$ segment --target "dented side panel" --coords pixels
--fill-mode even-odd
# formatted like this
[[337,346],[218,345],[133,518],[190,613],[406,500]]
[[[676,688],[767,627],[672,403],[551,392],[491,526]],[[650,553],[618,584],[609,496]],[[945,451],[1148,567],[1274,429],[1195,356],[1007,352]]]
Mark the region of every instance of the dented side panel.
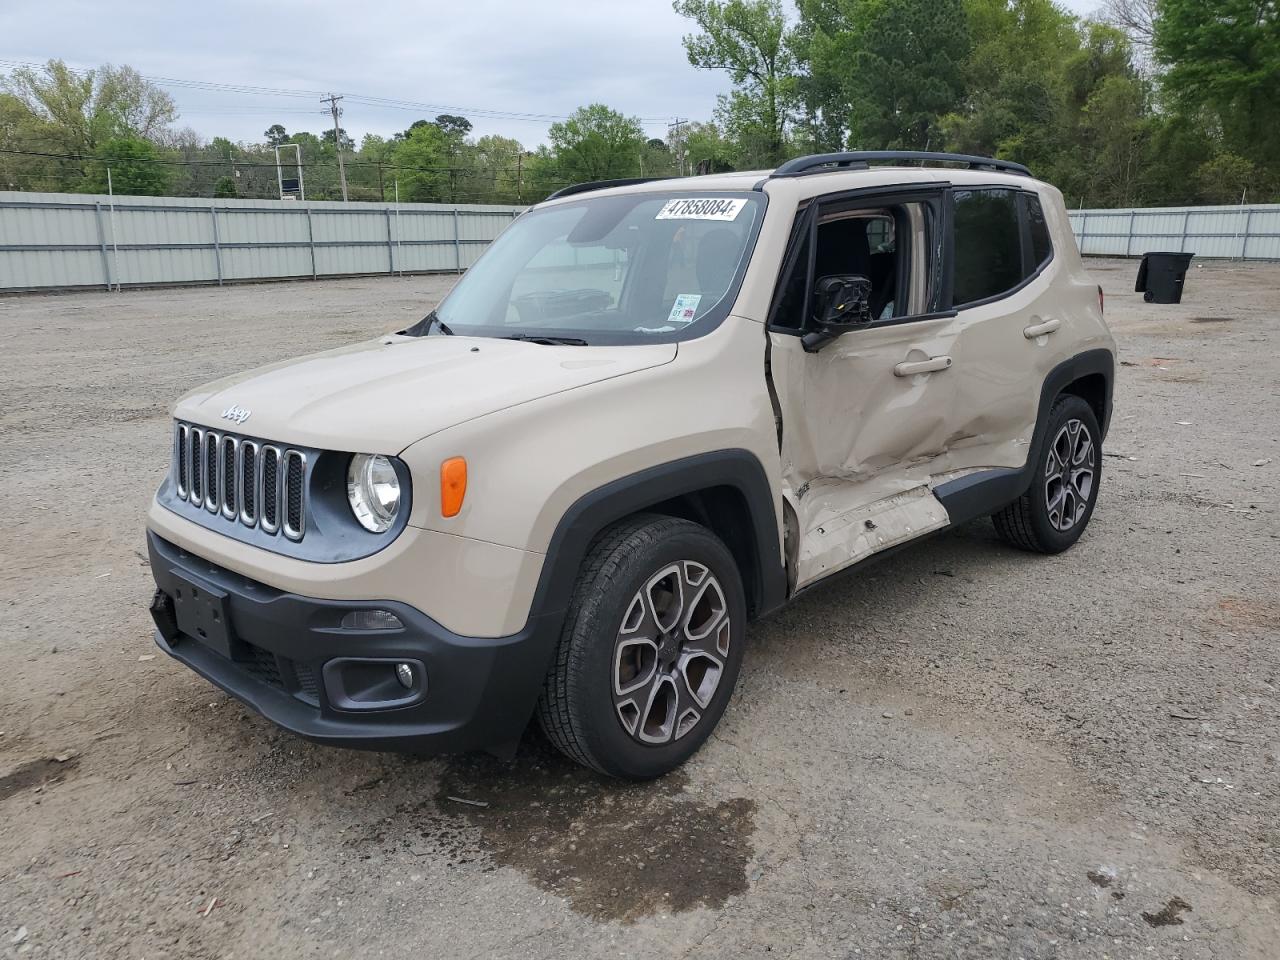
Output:
[[[1114,350],[1114,342],[1097,308],[1097,293],[1066,230],[1066,213],[1058,190],[1037,183],[1056,248],[1055,258],[1040,275],[1009,296],[946,317],[846,333],[814,353],[806,353],[796,336],[771,331],[771,371],[782,414],[783,494],[794,516],[796,535],[788,545],[796,589],[900,542],[945,526],[950,520],[931,490],[938,484],[982,469],[1024,467],[1034,433],[1041,389],[1050,371],[1071,356],[1099,346]],[[896,365],[950,357],[947,368],[903,377],[894,374]],[[1043,336],[1026,335],[1049,320],[1060,321],[1056,330]]]

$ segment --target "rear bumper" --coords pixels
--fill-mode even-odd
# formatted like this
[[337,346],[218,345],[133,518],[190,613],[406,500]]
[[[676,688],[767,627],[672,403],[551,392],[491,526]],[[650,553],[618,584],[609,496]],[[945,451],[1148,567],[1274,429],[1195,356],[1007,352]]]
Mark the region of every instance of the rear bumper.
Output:
[[[286,593],[206,561],[148,531],[148,547],[158,595],[156,642],[161,649],[284,729],[316,742],[355,748],[433,753],[503,748],[519,738],[533,711],[560,624],[558,615],[531,616],[521,632],[501,638],[471,638],[452,633],[420,611],[402,602],[322,600]],[[346,708],[337,665],[348,658],[360,661],[408,661],[425,671],[425,689],[415,703],[388,709]],[[179,577],[223,592],[231,636],[230,657],[179,631],[164,605],[180,586]],[[400,630],[361,631],[340,629],[343,615],[358,609],[389,610],[404,624]]]

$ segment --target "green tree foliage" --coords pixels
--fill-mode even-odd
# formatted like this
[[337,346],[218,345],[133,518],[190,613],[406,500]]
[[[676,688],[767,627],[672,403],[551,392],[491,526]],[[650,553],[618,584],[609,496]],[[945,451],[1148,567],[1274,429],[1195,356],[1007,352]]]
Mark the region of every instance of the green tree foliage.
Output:
[[1245,199],[1250,189],[1256,190],[1259,180],[1259,171],[1252,161],[1231,153],[1220,153],[1200,166],[1195,175],[1200,187],[1202,199],[1209,203],[1226,204],[1238,203]]
[[42,70],[23,67],[13,70],[0,86],[22,103],[33,117],[45,124],[47,137],[70,153],[89,154],[110,139],[120,137],[156,138],[177,118],[176,106],[169,95],[143,79],[133,68],[107,65],[96,70],[75,73],[60,60],[50,60]]
[[434,123],[448,136],[459,139],[463,139],[471,133],[473,125],[466,117],[449,114],[441,114],[436,117]]
[[108,193],[108,185],[115,194],[143,196],[157,196],[165,194],[171,179],[171,168],[160,159],[155,147],[151,142],[136,136],[119,136],[106,141],[98,150],[99,160],[91,163],[84,187],[90,193]]
[[264,133],[268,145],[273,147],[284,144],[289,141],[289,136],[285,127],[281,124],[277,123],[271,125]]
[[700,68],[726,70],[735,88],[720,98],[716,113],[717,121],[728,131],[737,148],[737,162],[745,167],[774,165],[788,154],[788,130],[799,90],[795,58],[788,40],[787,25],[780,0],[677,0],[672,5],[677,13],[693,21],[700,31],[682,38],[690,64]]
[[235,198],[237,195],[236,183],[234,178],[230,176],[222,176],[216,182],[214,186],[213,195],[216,198]]
[[1159,0],[1154,37],[1156,59],[1166,68],[1161,80],[1163,89],[1180,109],[1212,116],[1220,128],[1224,150],[1273,167],[1280,152],[1280,8],[1274,0]]
[[566,121],[552,124],[547,135],[555,155],[559,174],[568,181],[590,181],[637,176],[646,138],[638,119],[625,116],[599,103],[577,109]]
[[401,200],[413,202],[439,202],[445,199],[449,186],[449,139],[439,126],[426,122],[411,126],[403,138],[395,147],[393,155],[394,175],[398,181]]
[[963,0],[801,0],[800,8],[811,71],[823,81],[812,89],[822,91],[821,99],[808,105],[823,115],[828,136],[843,134],[850,147],[922,149],[939,145],[941,119],[958,105],[964,93],[965,67],[971,44]]
[[734,145],[727,141],[718,127],[712,123],[695,123],[690,124],[684,134],[684,148],[689,166],[695,172],[701,170],[707,173],[715,173],[732,171],[735,152]]

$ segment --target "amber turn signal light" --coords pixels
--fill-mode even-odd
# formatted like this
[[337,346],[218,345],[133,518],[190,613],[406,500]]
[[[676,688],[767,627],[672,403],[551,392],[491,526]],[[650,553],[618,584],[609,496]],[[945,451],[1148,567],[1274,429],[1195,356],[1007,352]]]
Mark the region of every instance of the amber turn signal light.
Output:
[[441,491],[441,511],[444,518],[455,517],[460,511],[465,497],[467,482],[467,464],[463,457],[454,457],[443,462],[440,469]]

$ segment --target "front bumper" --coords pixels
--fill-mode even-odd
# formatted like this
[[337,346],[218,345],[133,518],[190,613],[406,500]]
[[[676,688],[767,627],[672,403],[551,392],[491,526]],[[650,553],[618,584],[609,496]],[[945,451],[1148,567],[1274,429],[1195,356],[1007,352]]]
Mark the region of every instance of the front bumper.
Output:
[[[153,610],[157,622],[156,641],[160,648],[284,729],[316,742],[355,748],[435,753],[507,748],[519,738],[533,712],[560,625],[555,615],[532,615],[520,633],[498,638],[473,638],[454,634],[414,607],[401,602],[324,600],[283,592],[202,559],[148,531],[150,561],[158,591]],[[409,661],[425,669],[425,691],[414,703],[393,708],[355,708],[343,695],[334,665],[344,661]],[[231,656],[176,629],[170,603],[184,580],[224,594]],[[404,624],[400,630],[359,631],[339,628],[343,615],[361,609],[389,610]]]

